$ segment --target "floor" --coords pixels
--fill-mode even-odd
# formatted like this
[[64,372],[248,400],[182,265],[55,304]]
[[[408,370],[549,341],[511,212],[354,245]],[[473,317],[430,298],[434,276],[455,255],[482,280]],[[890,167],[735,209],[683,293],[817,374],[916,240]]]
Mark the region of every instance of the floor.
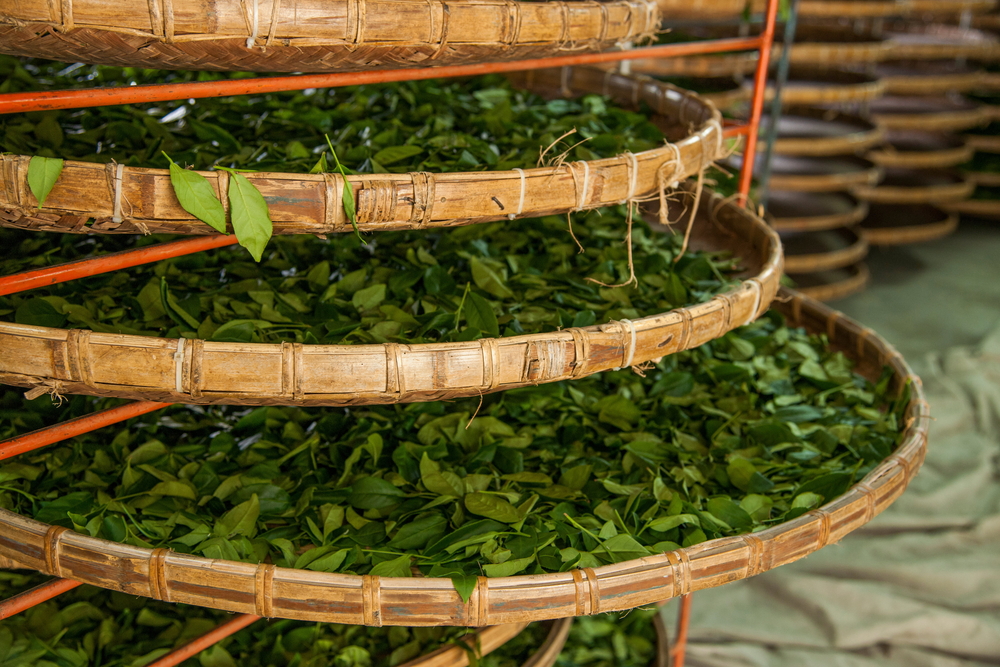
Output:
[[1000,321],[1000,221],[963,220],[955,234],[934,242],[904,246],[873,248],[867,262],[872,274],[871,287],[859,294],[831,303],[833,307],[875,330],[895,346],[919,373],[927,353],[961,345],[974,345]]

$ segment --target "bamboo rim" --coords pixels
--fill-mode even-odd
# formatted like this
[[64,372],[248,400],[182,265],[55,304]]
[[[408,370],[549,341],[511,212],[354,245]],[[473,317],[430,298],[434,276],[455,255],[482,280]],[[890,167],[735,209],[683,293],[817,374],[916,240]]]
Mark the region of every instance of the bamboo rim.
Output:
[[854,189],[854,193],[860,198],[869,202],[885,204],[934,204],[962,200],[970,197],[975,188],[975,183],[965,178],[957,182],[938,185],[916,184],[912,186],[891,186],[887,185],[867,186],[861,186]]
[[[852,18],[884,18],[931,13],[941,15],[953,15],[968,11],[975,14],[991,11],[996,5],[996,0],[872,0],[861,2],[857,0],[801,0],[799,7],[799,17],[816,19],[823,18],[835,19]],[[756,10],[764,5],[763,0],[754,0],[753,5]]]
[[990,135],[965,134],[964,137],[972,148],[977,152],[1000,153],[1000,136]]
[[946,207],[950,212],[945,214],[944,218],[937,222],[910,226],[883,228],[872,228],[862,226],[862,231],[870,245],[879,246],[885,246],[921,243],[939,239],[952,234],[958,227],[958,214],[954,211],[954,207],[960,206],[966,202],[957,202]]
[[950,167],[964,163],[972,159],[975,149],[967,142],[960,146],[936,150],[919,151],[913,150],[896,150],[888,144],[867,153],[866,158],[883,167],[892,168],[927,169],[934,169]]
[[966,177],[977,186],[994,187],[1000,187],[1000,173],[996,172],[966,172]]
[[[790,84],[783,87],[781,103],[785,107],[852,102],[862,102],[881,97],[886,91],[885,83],[881,80],[845,71],[832,70],[820,71],[811,73],[819,80],[794,84],[796,72],[792,73]],[[769,85],[766,90],[766,100],[773,101],[775,90],[773,85]]]
[[696,56],[689,56],[677,58],[644,58],[631,61],[633,70],[653,76],[671,77],[676,76],[705,77],[714,78],[718,77],[747,75],[755,70],[758,57],[756,51],[736,54]]
[[[721,115],[711,104],[674,86],[640,75],[624,75],[591,67],[536,70],[510,75],[515,83],[536,91],[564,95],[603,93],[634,109],[644,103],[658,112],[653,118],[665,131],[683,135],[681,140],[639,153],[532,169],[508,171],[353,175],[345,177],[355,194],[358,228],[371,231],[444,227],[507,219],[569,213],[646,198],[698,172],[723,154]],[[26,180],[30,156],[0,155],[0,225],[38,231],[115,234],[159,233],[194,235],[218,233],[183,210],[173,193],[168,170],[66,161],[58,182],[40,210]],[[275,234],[328,234],[354,231],[340,201],[345,178],[336,174],[247,173],[247,177],[268,201]],[[224,202],[230,176],[224,171],[203,172]]]
[[539,649],[521,667],[550,667],[555,663],[566,644],[572,625],[573,617],[567,617],[553,621],[548,634]]
[[341,575],[216,560],[110,542],[40,522],[0,509],[0,553],[28,568],[133,595],[245,613],[302,620],[371,625],[457,625],[480,626],[551,619],[629,609],[746,578],[799,559],[843,537],[876,517],[902,493],[922,464],[926,451],[929,410],[920,382],[900,354],[873,331],[799,293],[784,289],[774,307],[788,317],[792,325],[827,334],[832,345],[857,361],[857,371],[875,380],[885,365],[893,371],[893,387],[900,392],[905,385],[912,390],[900,443],[895,452],[840,497],[795,519],[752,534],[721,538],[667,553],[611,565],[568,572],[489,579],[480,577],[468,603],[463,603],[449,579]]
[[916,72],[912,74],[902,75],[887,75],[880,77],[885,85],[885,93],[891,95],[904,95],[909,96],[943,94],[951,92],[966,92],[981,88],[985,72],[980,70],[966,72],[957,72],[949,74],[920,74]]
[[613,0],[601,3],[574,1],[555,3],[518,2],[511,0],[430,0],[404,3],[397,0],[301,0],[295,3],[223,0],[212,3],[208,12],[199,0],[111,3],[104,0],[65,0],[55,4],[42,0],[26,0],[0,9],[0,52],[13,55],[109,65],[173,69],[294,72],[349,71],[519,59],[562,52],[598,51],[651,38],[659,26],[659,10],[654,0]]
[[[0,382],[29,387],[45,387],[60,393],[151,399],[192,404],[289,405],[354,405],[428,401],[470,396],[584,376],[614,368],[627,367],[697,346],[759,317],[775,296],[782,268],[779,237],[759,217],[712,192],[701,196],[700,221],[693,227],[692,246],[725,247],[742,259],[750,274],[738,287],[696,305],[646,317],[560,331],[454,343],[346,345],[223,343],[186,339],[169,339],[40,327],[0,322],[0,347],[13,353],[0,356]],[[683,190],[687,207],[695,196],[690,190]]]
[[888,129],[939,131],[946,132],[963,130],[987,123],[991,118],[991,113],[985,108],[981,106],[976,108],[932,113],[909,113],[897,114],[872,112],[874,119]]
[[769,217],[770,224],[777,232],[799,232],[822,231],[856,225],[868,215],[868,204],[851,196],[856,205],[849,212],[814,216],[786,217]]
[[958,215],[996,219],[1000,219],[1000,200],[966,199],[968,200],[946,204],[941,206],[956,216]]
[[723,16],[737,16],[742,13],[746,4],[746,0],[657,0],[658,7],[665,21],[675,20],[706,19],[717,18]]
[[832,301],[844,298],[864,290],[871,281],[870,271],[865,263],[859,263],[849,267],[850,276],[842,280],[814,286],[797,288],[802,294],[818,301]]
[[[980,78],[975,88],[991,92],[1000,91],[1000,73],[981,71],[980,73]],[[1000,19],[1000,15],[998,15],[998,19]]]
[[782,155],[805,156],[823,156],[857,154],[882,143],[887,135],[884,127],[857,116],[826,110],[808,109],[798,109],[785,114],[781,117],[800,116],[825,120],[843,119],[856,122],[859,128],[866,125],[868,129],[861,129],[836,136],[821,136],[783,137],[779,135],[774,144],[774,153]]
[[[849,43],[814,41],[816,42],[802,42],[793,44],[789,60],[794,64],[804,64],[822,66],[841,65],[849,63],[868,63],[879,62],[890,57],[896,57],[894,53],[890,55],[888,42],[880,41]],[[780,57],[781,47],[775,46],[775,57]]]
[[786,273],[793,274],[811,273],[836,269],[858,263],[867,256],[869,249],[868,243],[864,236],[851,228],[846,227],[835,230],[851,237],[851,242],[843,248],[829,252],[792,254],[785,251],[785,267]]
[[991,43],[943,44],[903,42],[890,39],[885,52],[886,56],[894,59],[931,60],[939,60],[957,58],[991,61],[1000,58],[1000,44]]
[[831,192],[856,189],[876,184],[882,178],[882,168],[872,162],[870,167],[848,172],[816,175],[804,175],[792,173],[771,173],[769,187],[778,190],[809,192]]
[[[463,643],[471,647],[473,643],[478,646],[480,656],[485,656],[500,648],[508,642],[516,637],[528,627],[529,623],[525,622],[520,622],[502,625],[486,627],[467,638],[462,639]],[[470,663],[468,649],[457,645],[444,645],[435,650],[400,665],[399,667],[468,667]]]
[[910,11],[914,13],[947,14],[959,14],[967,11],[971,13],[982,13],[989,12],[997,6],[997,0],[903,0],[904,4],[908,5]]

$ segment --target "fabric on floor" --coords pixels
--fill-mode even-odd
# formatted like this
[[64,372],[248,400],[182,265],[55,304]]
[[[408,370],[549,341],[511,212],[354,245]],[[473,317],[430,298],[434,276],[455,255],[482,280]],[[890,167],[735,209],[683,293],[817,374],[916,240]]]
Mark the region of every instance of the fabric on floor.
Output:
[[[933,418],[927,461],[906,492],[868,526],[803,560],[747,580],[694,594],[687,666],[692,667],[960,667],[1000,664],[1000,330],[999,326],[978,346],[931,354],[921,366]],[[672,624],[677,605],[671,602],[666,611]]]

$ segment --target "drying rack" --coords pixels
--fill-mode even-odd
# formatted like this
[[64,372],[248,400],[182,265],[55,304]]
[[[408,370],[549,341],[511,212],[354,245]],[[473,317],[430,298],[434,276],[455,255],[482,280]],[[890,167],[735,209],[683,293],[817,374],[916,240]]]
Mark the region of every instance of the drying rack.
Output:
[[[206,82],[0,94],[0,114],[254,94],[437,78],[470,76],[545,68],[628,61],[641,58],[666,58],[740,51],[759,51],[747,124],[726,124],[724,137],[744,140],[744,154],[738,180],[738,199],[745,206],[750,192],[778,9],[780,0],[767,0],[764,16],[764,27],[759,36],[661,45],[610,52],[557,56],[517,61],[405,69],[286,76]],[[0,277],[0,296],[236,244],[236,237],[219,235],[165,242],[150,246]],[[134,401],[0,441],[0,461],[171,406],[170,402]],[[200,637],[151,663],[147,667],[172,667],[262,618],[254,614],[240,614]],[[56,579],[0,602],[0,620],[26,610],[81,585],[70,579]],[[683,667],[690,621],[691,593],[681,597],[676,636],[670,651],[672,667]],[[17,566],[0,560],[0,568]]]

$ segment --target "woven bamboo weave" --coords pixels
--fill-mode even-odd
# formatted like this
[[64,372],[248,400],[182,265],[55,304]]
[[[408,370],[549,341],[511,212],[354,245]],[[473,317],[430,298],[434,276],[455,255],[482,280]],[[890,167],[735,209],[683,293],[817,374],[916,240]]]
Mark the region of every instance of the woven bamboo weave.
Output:
[[785,245],[785,271],[790,274],[833,270],[858,263],[867,256],[869,249],[866,239],[852,228],[841,228],[822,232],[809,232],[809,234],[835,234],[842,238],[844,243],[843,247],[824,252],[791,252],[789,243],[783,238]]
[[150,0],[146,2],[112,2],[108,0],[20,0],[0,6],[0,52],[22,56],[130,67],[235,71],[308,72],[364,70],[542,57],[558,52],[596,51],[649,38],[659,27],[659,13],[654,0],[616,0],[605,2],[518,2],[511,0],[217,0]]
[[854,189],[854,194],[865,201],[886,204],[932,204],[957,201],[969,198],[975,188],[975,184],[956,170],[915,170],[891,168],[886,170],[887,181],[881,184],[859,186]]
[[[830,110],[812,109],[797,109],[782,115],[779,121],[779,134],[774,144],[774,153],[782,155],[813,156],[846,155],[857,154],[883,142],[885,135],[885,130],[882,126],[861,117]],[[787,132],[782,131],[784,125],[790,126]],[[761,121],[766,127],[766,119]]]
[[786,291],[775,307],[793,323],[828,335],[832,345],[857,361],[856,371],[876,380],[886,365],[892,370],[894,390],[911,389],[901,441],[896,451],[842,496],[795,519],[752,534],[716,539],[675,551],[611,565],[559,573],[498,578],[480,577],[468,603],[463,602],[449,579],[343,575],[216,560],[110,542],[49,525],[0,509],[0,555],[10,557],[25,567],[138,596],[271,617],[366,625],[455,625],[482,626],[584,615],[634,608],[746,578],[802,558],[866,524],[899,497],[922,464],[926,451],[929,410],[920,382],[897,351],[874,332],[801,295]]
[[945,206],[940,207],[927,204],[880,204],[874,203],[870,206],[869,214],[861,224],[861,229],[871,245],[893,245],[915,243],[936,239],[947,235],[955,230],[957,223],[957,215],[944,210]]
[[[881,97],[886,91],[885,85],[881,80],[865,75],[852,72],[828,69],[797,68],[792,70],[787,84],[783,87],[781,103],[785,107],[856,102],[862,102]],[[773,100],[775,88],[769,85],[765,96],[768,101]]]
[[[952,16],[968,11],[975,14],[991,11],[996,5],[996,0],[800,0],[798,12],[801,18],[816,19],[833,19],[886,18],[930,13],[941,16]],[[752,6],[756,12],[762,11],[766,0],[752,0]]]
[[[867,153],[866,157],[870,160],[883,167],[894,167],[914,169],[937,169],[955,166],[971,160],[975,151],[971,145],[956,135],[940,135],[940,148],[933,148],[927,145],[927,150],[902,150],[889,143]],[[915,134],[916,130],[899,133],[904,137],[908,134]]]
[[[697,346],[755,319],[766,310],[777,289],[782,268],[779,238],[759,217],[707,192],[701,198],[700,219],[695,223],[691,246],[731,251],[742,262],[746,278],[739,286],[704,303],[638,319],[544,333],[456,343],[353,345],[248,344],[110,334],[0,323],[0,382],[21,386],[54,388],[59,393],[100,395],[199,404],[240,404],[351,405],[442,400],[585,376],[608,369],[631,366]],[[694,194],[687,190],[687,206]]]
[[[486,172],[379,174],[348,176],[357,204],[357,226],[370,231],[452,226],[510,218],[557,214],[643,199],[698,172],[722,155],[722,134],[718,110],[694,94],[641,75],[624,75],[595,68],[560,68],[513,74],[513,82],[549,96],[571,96],[589,93],[607,94],[623,106],[648,105],[655,113],[652,118],[674,143],[638,153],[532,169]],[[214,230],[184,211],[173,192],[168,171],[69,161],[41,210],[27,185],[28,156],[0,155],[0,225],[34,230],[79,233],[123,233],[216,234]],[[247,177],[267,199],[275,234],[352,232],[352,226],[341,205],[342,177],[338,174],[246,173]],[[223,171],[203,172],[225,203],[230,176]]]
[[967,199],[969,200],[942,205],[943,207],[957,216],[958,215],[995,219],[1000,219],[1000,200]]
[[1000,153],[1000,136],[990,135],[966,134],[964,137],[972,148],[977,152]]
[[818,301],[832,301],[841,299],[864,290],[871,281],[871,274],[866,264],[860,263],[844,269],[806,274],[789,275],[793,281],[807,281],[815,284],[800,284],[797,288],[802,294]]
[[[778,232],[807,232],[822,231],[855,225],[865,218],[868,212],[867,204],[846,193],[816,193],[786,192],[771,190],[769,202],[773,205],[780,200],[784,200],[786,210],[779,216],[770,212],[768,219],[772,227]],[[808,209],[804,209],[800,206],[798,211],[793,210],[796,197],[808,197],[813,205]],[[826,199],[832,200],[827,204]]]

